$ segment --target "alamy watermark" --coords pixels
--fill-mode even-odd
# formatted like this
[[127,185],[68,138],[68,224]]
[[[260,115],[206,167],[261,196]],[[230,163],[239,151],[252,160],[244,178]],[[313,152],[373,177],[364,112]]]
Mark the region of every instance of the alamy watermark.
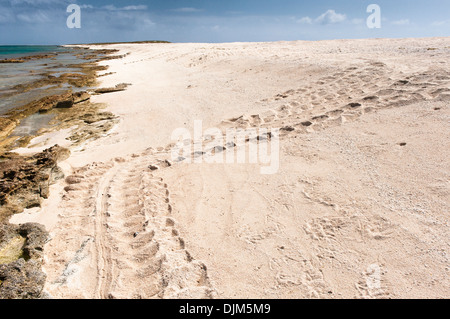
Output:
[[279,129],[255,128],[242,129],[230,128],[226,129],[225,133],[218,128],[209,128],[203,132],[203,122],[198,120],[194,122],[194,128],[193,137],[189,130],[185,128],[179,128],[173,131],[171,138],[175,143],[171,153],[172,160],[198,164],[206,163],[229,164],[257,164],[261,165],[260,170],[261,174],[274,174],[279,171],[280,153]]
[[381,28],[381,9],[379,5],[375,4],[372,4],[367,7],[367,13],[371,13],[367,19],[366,23],[368,28],[371,29],[377,28]]
[[68,17],[66,21],[66,23],[67,27],[71,29],[76,28],[81,28],[81,9],[79,5],[75,4],[70,4],[67,8],[66,13],[71,13]]

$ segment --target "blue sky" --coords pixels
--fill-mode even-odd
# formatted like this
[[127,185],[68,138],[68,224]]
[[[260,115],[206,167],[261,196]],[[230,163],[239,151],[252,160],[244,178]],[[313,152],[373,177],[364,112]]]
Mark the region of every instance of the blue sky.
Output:
[[[224,42],[249,41],[313,40],[353,38],[412,37],[450,36],[450,0],[323,0],[219,0],[169,0],[163,1],[151,0],[0,0],[0,44],[57,44],[124,41],[155,40],[167,40],[173,42]],[[380,29],[369,29],[366,24],[366,20],[369,15],[366,11],[367,6],[372,3],[380,5],[382,16],[382,24]],[[66,24],[66,20],[69,15],[66,11],[67,6],[72,3],[81,6],[81,29],[69,29]]]

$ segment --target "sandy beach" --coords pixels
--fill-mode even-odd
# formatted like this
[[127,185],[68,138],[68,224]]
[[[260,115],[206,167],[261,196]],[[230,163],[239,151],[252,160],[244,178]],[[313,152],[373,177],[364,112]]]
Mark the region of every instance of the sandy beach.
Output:
[[[57,144],[70,150],[71,156],[59,164],[65,177],[50,187],[50,197],[39,207],[28,209],[9,220],[16,225],[30,222],[43,224],[51,236],[44,249],[45,294],[51,298],[450,298],[449,270],[450,154],[450,38],[427,38],[422,39],[389,39],[207,44],[170,43],[96,45],[91,49],[117,49],[122,58],[99,62],[110,67],[98,73],[101,87],[114,87],[123,82],[129,86],[123,91],[91,96],[91,102],[105,104],[105,110],[117,116],[116,124],[98,139],[76,144],[67,139],[72,128],[45,134],[29,142],[30,147],[14,150],[20,154],[32,154]],[[197,163],[172,157],[175,142],[171,136],[179,128],[194,133],[196,121],[202,121],[202,129],[215,128],[223,132],[229,129],[280,130],[264,139],[279,141],[277,167],[273,174],[261,174],[262,163]],[[232,145],[220,143],[215,146],[207,136],[202,142],[215,148],[214,155],[229,153],[263,139],[260,135]]]

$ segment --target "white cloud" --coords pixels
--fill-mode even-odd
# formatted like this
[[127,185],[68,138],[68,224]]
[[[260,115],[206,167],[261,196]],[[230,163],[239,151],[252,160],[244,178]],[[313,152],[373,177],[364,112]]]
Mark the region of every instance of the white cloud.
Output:
[[431,26],[436,27],[444,26],[445,25],[450,24],[450,20],[445,20],[443,21],[435,21],[431,23]]
[[337,11],[330,9],[318,17],[315,21],[316,23],[325,24],[333,24],[342,22],[346,20],[347,18],[345,14],[340,14],[335,12]]
[[117,10],[117,7],[113,5],[106,5],[101,8],[104,9],[108,10],[113,11]]
[[83,28],[100,30],[100,29],[121,31],[128,32],[139,30],[145,30],[156,25],[151,19],[149,13],[141,7],[132,6],[119,8],[112,5],[98,8],[92,11],[86,11],[85,15]]
[[66,5],[71,2],[73,2],[74,1],[64,0],[9,0],[10,5],[13,6],[19,6],[23,5],[32,6],[37,6],[48,5],[53,4],[51,5],[57,4],[62,5]]
[[126,6],[121,9],[128,11],[131,10],[147,10],[147,6],[145,5],[129,5],[131,6]]
[[178,12],[189,13],[200,12],[204,10],[200,9],[189,7],[185,7],[181,8],[174,9],[171,11]]
[[403,19],[401,20],[393,21],[392,24],[397,25],[408,25],[410,24],[410,20],[408,19]]
[[107,5],[102,7],[102,8],[110,11],[136,11],[147,10],[147,6],[145,5],[133,5],[122,7],[117,7],[114,5]]
[[[336,13],[336,11],[331,9],[330,9],[316,18],[317,19],[313,19],[308,16],[306,16],[296,20],[297,23],[304,24],[313,24],[313,23],[326,25],[327,24],[334,24],[343,22],[347,20],[347,16],[344,14]],[[357,19],[355,19],[351,22],[357,24],[362,22]]]
[[22,13],[17,15],[17,19],[23,22],[28,23],[41,23],[50,22],[51,20],[45,12],[41,11],[36,11],[38,12],[26,13]]
[[312,24],[313,20],[309,17],[304,17],[302,18],[297,20],[298,23],[305,24]]
[[3,8],[0,8],[0,23],[10,23],[15,21],[15,19],[14,15],[10,11]]

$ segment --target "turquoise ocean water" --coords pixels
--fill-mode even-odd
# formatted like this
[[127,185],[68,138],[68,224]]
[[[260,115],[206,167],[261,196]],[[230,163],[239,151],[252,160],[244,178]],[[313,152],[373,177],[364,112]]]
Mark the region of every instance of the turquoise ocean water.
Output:
[[59,52],[64,50],[64,48],[59,46],[47,46],[25,45],[8,45],[6,46],[0,45],[0,54],[1,58],[6,58],[6,56],[19,56],[36,54],[43,53]]

